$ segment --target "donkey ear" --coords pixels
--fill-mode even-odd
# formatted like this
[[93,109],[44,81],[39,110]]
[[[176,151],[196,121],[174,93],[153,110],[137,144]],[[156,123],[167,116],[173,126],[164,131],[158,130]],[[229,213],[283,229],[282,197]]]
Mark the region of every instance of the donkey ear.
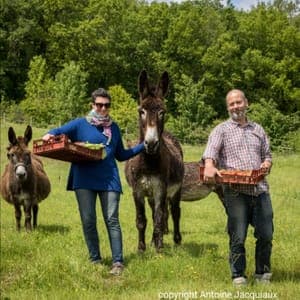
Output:
[[150,88],[149,90],[149,85],[148,78],[146,70],[142,70],[139,76],[138,83],[140,98],[143,99],[149,94]]
[[24,141],[27,146],[28,144],[32,138],[32,129],[30,125],[28,125],[25,131],[24,136]]
[[156,90],[156,95],[160,98],[164,98],[168,91],[169,81],[169,77],[168,72],[165,71],[162,75],[159,82],[158,82]]
[[9,127],[8,134],[8,139],[12,146],[13,144],[13,146],[16,145],[18,142],[14,129],[11,127]]

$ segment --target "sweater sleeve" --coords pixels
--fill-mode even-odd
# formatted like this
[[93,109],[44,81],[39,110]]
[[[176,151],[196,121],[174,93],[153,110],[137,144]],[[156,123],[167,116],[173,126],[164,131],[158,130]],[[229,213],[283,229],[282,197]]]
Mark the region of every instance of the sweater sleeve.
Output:
[[75,135],[78,122],[78,120],[76,119],[65,124],[60,127],[52,129],[47,133],[55,135],[65,134],[72,140],[74,140],[74,135]]
[[116,149],[115,158],[119,161],[124,161],[129,159],[133,157],[138,154],[144,150],[144,143],[140,143],[133,147],[128,149],[125,149],[121,138],[120,138]]
[[133,157],[143,151],[145,147],[143,142],[138,144],[131,148],[125,149],[123,144],[122,135],[119,126],[115,123],[114,122],[113,132],[113,136],[117,137],[116,138],[116,145],[114,151],[114,157],[119,161],[125,161]]

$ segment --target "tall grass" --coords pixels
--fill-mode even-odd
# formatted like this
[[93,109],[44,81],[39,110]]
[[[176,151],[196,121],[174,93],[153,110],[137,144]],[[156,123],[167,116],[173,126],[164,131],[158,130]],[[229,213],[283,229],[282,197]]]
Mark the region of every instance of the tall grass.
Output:
[[[299,246],[300,226],[299,216],[300,206],[299,175],[300,155],[280,156],[275,154],[273,171],[269,176],[274,212],[275,231],[272,261],[273,267],[273,283],[267,286],[261,286],[254,283],[252,277],[254,270],[254,246],[253,229],[250,227],[247,242],[247,272],[251,284],[240,291],[240,294],[232,287],[228,263],[228,238],[225,231],[226,217],[222,206],[216,196],[212,194],[205,199],[189,203],[182,203],[181,229],[183,240],[181,246],[175,247],[172,240],[172,232],[164,237],[165,249],[158,255],[150,244],[152,229],[150,210],[147,206],[148,225],[147,232],[147,251],[143,254],[137,254],[137,231],[135,227],[135,209],[130,190],[127,186],[123,171],[124,163],[120,164],[120,172],[122,179],[124,192],[121,199],[120,218],[123,232],[126,267],[123,275],[119,277],[111,277],[108,273],[111,262],[111,256],[107,235],[98,203],[98,225],[101,249],[104,260],[104,266],[93,266],[89,262],[74,194],[65,190],[69,164],[55,160],[43,159],[48,174],[52,184],[52,191],[49,197],[41,203],[37,230],[27,234],[23,228],[19,234],[15,229],[14,209],[1,198],[1,299],[154,299],[176,299],[234,299],[299,299],[300,260],[299,256],[300,250]],[[1,174],[6,161],[7,130],[9,125],[3,124],[1,130]],[[199,160],[204,147],[183,146],[186,160]],[[34,129],[34,140],[44,135],[44,130]],[[17,135],[23,135],[25,127],[14,125]],[[169,225],[172,230],[171,219]]]

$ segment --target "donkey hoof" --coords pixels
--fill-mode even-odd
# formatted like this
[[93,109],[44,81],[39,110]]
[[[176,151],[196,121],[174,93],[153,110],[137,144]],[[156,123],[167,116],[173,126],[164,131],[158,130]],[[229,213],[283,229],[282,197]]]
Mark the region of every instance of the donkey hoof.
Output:
[[163,248],[164,248],[162,244],[160,247],[156,247],[156,253],[160,254],[161,253],[163,252]]
[[174,235],[174,240],[175,244],[180,245],[182,240],[181,236],[179,235],[175,236]]
[[143,253],[146,249],[146,245],[143,243],[139,243],[138,246],[138,251],[139,253]]
[[32,227],[31,224],[26,224],[25,227],[27,232],[31,232],[32,231]]

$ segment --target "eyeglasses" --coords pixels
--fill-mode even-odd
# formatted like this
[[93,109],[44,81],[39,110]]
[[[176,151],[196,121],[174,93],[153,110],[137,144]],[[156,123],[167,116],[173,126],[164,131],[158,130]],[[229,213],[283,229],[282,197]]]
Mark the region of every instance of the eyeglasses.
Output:
[[110,102],[106,103],[95,103],[93,104],[100,108],[105,107],[106,108],[110,108],[111,104]]

